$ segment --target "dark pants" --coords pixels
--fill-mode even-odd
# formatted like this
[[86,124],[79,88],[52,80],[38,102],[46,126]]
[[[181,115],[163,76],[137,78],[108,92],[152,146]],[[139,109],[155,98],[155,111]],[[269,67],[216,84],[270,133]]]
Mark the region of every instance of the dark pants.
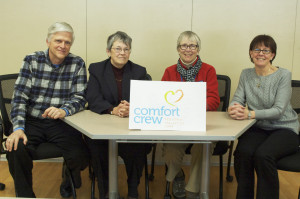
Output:
[[[26,117],[26,122],[25,133],[28,139],[27,145],[23,145],[23,140],[20,140],[16,151],[13,150],[7,153],[7,158],[9,166],[9,170],[14,180],[15,188],[17,197],[35,197],[32,186],[32,171],[33,165],[32,161],[33,159],[31,155],[38,146],[39,144],[47,142],[53,143],[62,150],[63,157],[71,171],[73,175],[79,175],[79,176],[74,176],[74,179],[78,179],[80,181],[80,170],[84,169],[88,164],[88,151],[80,133],[60,120],[40,119],[30,117]],[[75,185],[80,186],[80,182],[76,181]]]
[[257,177],[257,190],[256,199],[279,199],[279,181],[276,163],[280,158],[297,151],[299,144],[298,135],[292,131],[287,129],[268,130],[264,130],[256,127],[252,127],[241,136],[238,140],[238,144],[234,153],[234,168],[238,184],[237,193],[237,199],[254,199],[254,189],[255,179],[254,170],[256,171]]
[[[146,156],[151,150],[151,144],[125,144],[121,143],[123,144],[118,144],[118,154],[123,160],[125,164],[127,175],[128,192],[128,196],[133,197],[138,197],[138,186],[140,182],[140,178],[142,175],[143,168],[145,164],[145,160]],[[103,189],[104,193],[108,193],[108,140],[93,140],[87,137],[87,143],[90,150],[92,165],[96,176],[98,180],[98,184],[99,194],[101,189]],[[102,184],[103,182],[103,188],[101,184]]]

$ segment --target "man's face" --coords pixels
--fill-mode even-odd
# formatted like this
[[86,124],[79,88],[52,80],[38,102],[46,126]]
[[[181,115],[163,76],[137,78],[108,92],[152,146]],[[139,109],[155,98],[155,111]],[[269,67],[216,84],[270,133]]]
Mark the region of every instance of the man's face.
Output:
[[52,64],[61,64],[69,53],[72,43],[72,34],[69,32],[58,32],[54,34],[53,34],[49,42],[47,39],[47,43],[49,50],[49,54],[50,60]]

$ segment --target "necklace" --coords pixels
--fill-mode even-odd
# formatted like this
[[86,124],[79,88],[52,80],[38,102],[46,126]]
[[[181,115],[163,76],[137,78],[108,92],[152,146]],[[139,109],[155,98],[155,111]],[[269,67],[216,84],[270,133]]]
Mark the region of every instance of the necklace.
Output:
[[268,71],[264,74],[261,75],[256,72],[257,76],[256,80],[257,78],[259,82],[256,82],[256,87],[259,88],[261,87],[261,77],[266,76],[270,73],[271,67],[269,67]]

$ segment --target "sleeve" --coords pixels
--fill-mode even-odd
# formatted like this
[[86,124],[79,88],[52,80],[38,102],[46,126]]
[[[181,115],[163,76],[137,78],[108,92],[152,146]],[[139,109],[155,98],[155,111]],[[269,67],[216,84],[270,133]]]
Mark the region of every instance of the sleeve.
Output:
[[279,119],[285,111],[287,107],[290,102],[292,92],[291,83],[291,73],[289,72],[284,74],[281,78],[279,83],[278,86],[275,97],[275,101],[273,105],[270,109],[256,110],[255,111],[255,115],[256,119]]
[[161,80],[162,81],[170,81],[170,75],[168,71],[168,68],[166,68]]
[[32,75],[30,68],[30,61],[29,57],[25,57],[22,68],[21,69],[18,77],[15,84],[14,88],[14,92],[12,97],[11,106],[12,106],[11,113],[11,119],[13,126],[13,130],[17,129],[25,129],[25,128],[26,107],[28,102],[31,89],[31,85]]
[[244,73],[242,70],[242,73],[241,73],[239,81],[238,86],[233,97],[232,101],[231,101],[229,106],[231,106],[235,103],[237,103],[245,107],[246,103],[245,90],[245,86],[244,86],[245,84]]
[[216,111],[219,106],[220,102],[220,99],[218,91],[218,83],[216,74],[216,70],[212,67],[207,73],[207,81],[206,79],[207,87],[207,108],[206,106],[207,111]]
[[91,64],[89,68],[89,79],[87,87],[87,96],[88,106],[90,110],[99,114],[109,113],[109,110],[112,110],[113,104],[112,104],[107,100],[104,97],[102,89],[103,90],[101,83],[97,77],[96,72],[97,68],[95,66],[97,65],[93,65]]
[[70,91],[70,96],[69,100],[64,103],[60,108],[65,109],[68,111],[69,115],[75,114],[76,113],[84,109],[85,107],[86,102],[86,98],[87,78],[85,63],[82,61],[80,64],[81,66],[74,76],[74,77]]

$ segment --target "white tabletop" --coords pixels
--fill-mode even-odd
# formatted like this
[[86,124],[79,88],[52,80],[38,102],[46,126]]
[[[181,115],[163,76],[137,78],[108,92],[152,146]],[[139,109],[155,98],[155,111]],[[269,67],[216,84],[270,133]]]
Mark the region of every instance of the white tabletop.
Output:
[[129,118],[122,118],[112,115],[107,114],[101,115],[88,110],[86,110],[67,117],[63,120],[89,137],[93,139],[136,140],[194,140],[209,141],[232,140],[236,139],[250,127],[255,123],[255,120],[244,120],[240,121],[231,119],[225,112],[207,112],[206,125],[206,132],[182,131],[160,131],[130,130],[128,129],[129,123]]

